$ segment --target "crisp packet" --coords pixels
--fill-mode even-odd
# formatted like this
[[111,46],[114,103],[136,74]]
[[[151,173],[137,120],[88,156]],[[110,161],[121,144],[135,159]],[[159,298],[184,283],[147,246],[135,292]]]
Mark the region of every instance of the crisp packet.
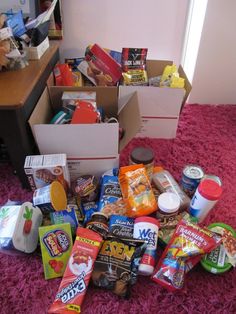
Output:
[[160,284],[171,291],[176,291],[182,289],[184,285],[185,274],[193,267],[188,264],[189,260],[194,266],[200,259],[202,255],[210,252],[219,245],[221,238],[217,235],[206,228],[202,228],[196,224],[191,223],[185,220],[181,220],[177,226],[175,231],[160,259],[152,277],[152,280]]
[[98,207],[99,211],[103,211],[103,208],[107,205],[115,202],[121,199],[122,197],[122,195],[118,178],[117,176],[109,175],[103,175],[102,179],[101,180],[101,189]]
[[81,313],[81,305],[83,301],[90,279],[93,270],[94,264],[102,242],[102,237],[93,231],[88,229],[79,227],[77,230],[77,236],[73,246],[71,255],[67,264],[67,266],[62,280],[55,298],[55,300],[49,309],[48,313],[65,313]]
[[120,168],[119,176],[119,180],[123,198],[127,205],[127,209],[126,216],[131,217],[136,217],[148,215],[156,211],[157,207],[157,203],[153,192],[151,186],[149,179],[147,175],[145,167],[141,163],[136,165],[132,165],[123,167]]
[[110,290],[117,295],[126,298],[130,297],[130,286],[136,283],[139,263],[141,258],[143,255],[146,248],[146,244],[143,240],[121,238],[114,236],[108,236],[104,242],[95,263],[94,270],[92,274],[92,280],[94,285]]

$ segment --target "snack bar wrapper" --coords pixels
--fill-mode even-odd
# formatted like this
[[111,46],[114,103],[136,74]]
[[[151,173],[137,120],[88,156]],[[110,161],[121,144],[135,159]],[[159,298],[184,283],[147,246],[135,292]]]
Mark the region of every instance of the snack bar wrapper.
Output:
[[98,254],[102,241],[102,237],[93,231],[85,228],[79,227],[77,230],[77,234],[76,239],[73,246],[72,252],[67,265],[66,269],[54,302],[47,313],[61,313],[66,314],[81,313],[81,305],[83,301],[90,279],[94,267],[94,263]]
[[160,284],[171,291],[177,291],[183,288],[185,275],[200,259],[202,255],[210,252],[219,245],[221,241],[221,237],[207,229],[182,219],[177,226],[176,229],[157,266],[152,277],[152,280]]

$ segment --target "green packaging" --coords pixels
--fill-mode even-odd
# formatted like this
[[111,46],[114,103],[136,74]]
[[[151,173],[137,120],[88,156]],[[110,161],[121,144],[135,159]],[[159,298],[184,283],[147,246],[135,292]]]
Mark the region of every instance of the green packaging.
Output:
[[72,240],[71,229],[70,223],[64,223],[62,224],[53,225],[49,226],[39,227],[39,235],[42,257],[44,272],[45,279],[50,279],[59,277],[63,276],[68,260],[70,256],[73,244]]

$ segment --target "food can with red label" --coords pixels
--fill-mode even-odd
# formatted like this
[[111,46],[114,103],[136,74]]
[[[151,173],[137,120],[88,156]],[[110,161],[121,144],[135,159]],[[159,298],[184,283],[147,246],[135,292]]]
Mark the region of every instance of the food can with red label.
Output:
[[204,171],[203,170],[200,166],[196,165],[186,165],[183,170],[182,175],[181,182],[181,186],[185,193],[192,197],[196,190],[200,182],[204,175]]

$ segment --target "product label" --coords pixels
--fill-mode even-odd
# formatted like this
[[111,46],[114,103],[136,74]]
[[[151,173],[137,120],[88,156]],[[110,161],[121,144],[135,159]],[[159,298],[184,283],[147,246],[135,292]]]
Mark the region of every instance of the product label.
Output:
[[62,230],[55,230],[55,231],[47,233],[43,238],[43,241],[51,257],[54,257],[60,255],[64,252],[68,250],[70,245],[70,240],[68,235]]
[[56,296],[56,299],[59,299],[63,302],[61,303],[66,303],[73,299],[78,295],[82,293],[86,290],[86,285],[84,280],[85,274],[86,276],[85,272],[82,272],[80,276],[79,276],[70,284],[66,287],[61,290]]

